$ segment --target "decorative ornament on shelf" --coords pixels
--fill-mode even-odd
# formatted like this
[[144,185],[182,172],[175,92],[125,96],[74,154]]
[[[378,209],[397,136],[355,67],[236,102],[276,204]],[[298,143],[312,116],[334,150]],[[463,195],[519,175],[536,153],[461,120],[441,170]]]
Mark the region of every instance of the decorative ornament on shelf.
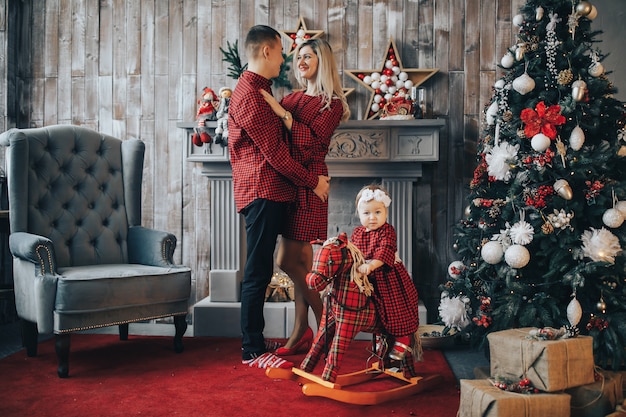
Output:
[[304,18],[300,15],[297,27],[294,31],[280,31],[280,33],[290,41],[290,47],[287,56],[291,56],[294,52],[297,47],[306,40],[319,38],[324,35],[324,31],[318,30],[308,30],[305,23]]
[[[386,104],[393,103],[397,109],[405,109],[405,104],[399,105],[401,101],[410,102],[411,87],[418,87],[438,72],[438,69],[404,69],[394,41],[391,37],[381,68],[370,70],[345,70],[346,74],[368,89],[372,93],[363,118],[369,120],[381,117]],[[404,111],[399,110],[398,114]]]

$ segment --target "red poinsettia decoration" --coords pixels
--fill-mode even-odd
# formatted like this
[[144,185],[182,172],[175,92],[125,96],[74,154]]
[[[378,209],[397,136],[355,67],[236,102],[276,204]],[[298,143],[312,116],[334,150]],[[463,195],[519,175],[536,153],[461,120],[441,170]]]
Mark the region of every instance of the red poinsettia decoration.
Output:
[[542,133],[554,141],[557,135],[556,126],[563,125],[566,121],[564,116],[560,114],[561,109],[559,105],[552,105],[546,108],[545,102],[541,101],[536,106],[534,110],[529,108],[522,110],[520,117],[522,121],[526,124],[524,131],[526,137],[531,138],[538,133]]

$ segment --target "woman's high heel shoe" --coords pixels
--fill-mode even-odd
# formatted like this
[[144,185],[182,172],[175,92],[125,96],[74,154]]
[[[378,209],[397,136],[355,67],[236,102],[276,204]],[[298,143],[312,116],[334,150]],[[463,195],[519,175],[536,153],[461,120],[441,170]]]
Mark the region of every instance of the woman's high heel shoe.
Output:
[[284,347],[280,347],[276,349],[275,354],[279,356],[288,356],[295,355],[299,353],[308,351],[311,347],[314,335],[312,329],[308,326],[305,332],[299,341],[290,348]]

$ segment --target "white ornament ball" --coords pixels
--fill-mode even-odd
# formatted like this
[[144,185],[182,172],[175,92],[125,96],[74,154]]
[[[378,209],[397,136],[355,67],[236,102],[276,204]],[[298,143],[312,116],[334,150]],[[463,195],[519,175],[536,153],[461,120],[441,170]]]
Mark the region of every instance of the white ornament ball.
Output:
[[382,83],[386,83],[386,81],[390,78],[387,75],[383,74],[380,77],[380,82]]
[[526,72],[518,77],[513,81],[512,85],[515,90],[522,95],[527,94],[535,88],[535,82]]
[[400,72],[400,68],[397,66],[393,66],[392,69],[392,71],[394,75],[398,75]]
[[296,34],[297,37],[301,38],[305,36],[305,31],[302,29],[301,29],[297,31]]
[[371,78],[374,80],[380,80],[381,76],[381,74],[377,72],[373,72],[371,75]]
[[542,133],[537,133],[539,134],[534,135],[531,140],[531,145],[534,150],[538,152],[542,152],[546,150],[550,145],[551,142],[549,137]]
[[624,218],[619,210],[615,208],[611,208],[606,210],[602,217],[603,222],[607,227],[612,228],[618,228],[624,223]]
[[410,90],[411,86],[412,88],[414,84],[412,80],[406,80],[404,84],[404,87],[408,90]]
[[371,110],[374,112],[378,112],[380,109],[380,107],[378,103],[373,103],[371,106]]
[[387,101],[390,101],[393,97],[391,93],[388,93],[384,95],[384,99]]
[[373,80],[372,80],[371,76],[368,75],[363,78],[363,82],[368,85],[370,85],[371,84]]
[[381,85],[380,81],[376,80],[374,80],[373,82],[372,80],[371,86],[374,90],[378,89]]
[[383,92],[387,92],[389,90],[389,86],[388,85],[384,83],[380,83],[380,84],[378,88]]
[[391,60],[387,60],[385,63],[385,68],[390,69],[393,67],[393,62]]
[[619,201],[615,204],[615,208],[622,214],[622,216],[626,218],[626,201]]
[[524,21],[523,15],[519,14],[518,14],[514,16],[512,21],[515,26],[521,27]]
[[400,80],[398,80],[395,82],[396,88],[401,89],[399,88],[404,88],[404,81]]
[[382,96],[378,94],[376,94],[373,99],[375,103],[380,103],[382,100]]
[[511,245],[506,251],[504,255],[506,263],[513,268],[517,269],[525,267],[528,263],[530,259],[530,254],[528,250],[525,246],[519,245]]
[[505,81],[503,79],[499,79],[494,85],[495,88],[499,90],[504,88],[505,86]]
[[496,116],[497,116],[498,106],[497,101],[494,100],[492,104],[489,107],[486,112],[486,120],[488,125],[492,125],[495,124]]
[[567,317],[569,322],[571,326],[576,326],[580,322],[583,313],[582,308],[578,300],[574,297],[570,302],[567,307]]
[[599,62],[593,62],[589,67],[589,74],[593,76],[594,77],[599,77],[604,73],[604,69],[603,65]]
[[512,67],[515,61],[514,57],[512,54],[508,53],[501,58],[501,63],[502,67],[507,68],[507,69]]
[[481,255],[484,261],[488,263],[493,265],[498,264],[502,260],[503,254],[503,247],[499,242],[495,241],[489,241],[482,247],[481,251]]
[[575,151],[579,151],[582,147],[585,141],[585,135],[583,130],[577,125],[572,131],[570,136],[569,141],[570,148],[574,150]]
[[398,78],[403,81],[406,81],[408,78],[408,74],[405,72],[401,72],[398,74]]
[[389,86],[388,89],[389,93],[393,95],[394,94],[397,92],[397,87],[393,85],[391,86]]
[[458,278],[460,274],[459,272],[464,270],[465,266],[462,261],[457,260],[450,263],[448,267],[448,273],[451,278]]

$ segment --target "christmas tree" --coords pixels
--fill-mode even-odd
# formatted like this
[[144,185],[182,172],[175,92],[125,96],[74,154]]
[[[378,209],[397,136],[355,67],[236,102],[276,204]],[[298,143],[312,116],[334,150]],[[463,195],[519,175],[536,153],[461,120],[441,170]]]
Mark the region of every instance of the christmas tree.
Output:
[[594,354],[599,365],[616,369],[624,366],[626,339],[626,256],[622,251],[626,244],[626,161],[625,106],[613,96],[616,92],[602,63],[605,57],[598,47],[600,31],[590,30],[598,11],[590,2],[574,0],[529,0],[512,21],[519,29],[517,41],[499,62],[504,74],[494,85],[492,98],[487,106],[477,149],[477,165],[468,190],[469,204],[462,219],[456,227],[454,248],[459,258],[448,267],[449,278],[441,287],[440,316],[448,327],[463,328],[471,341],[481,345],[489,332],[520,327],[555,328],[572,337],[580,333],[594,336]]

